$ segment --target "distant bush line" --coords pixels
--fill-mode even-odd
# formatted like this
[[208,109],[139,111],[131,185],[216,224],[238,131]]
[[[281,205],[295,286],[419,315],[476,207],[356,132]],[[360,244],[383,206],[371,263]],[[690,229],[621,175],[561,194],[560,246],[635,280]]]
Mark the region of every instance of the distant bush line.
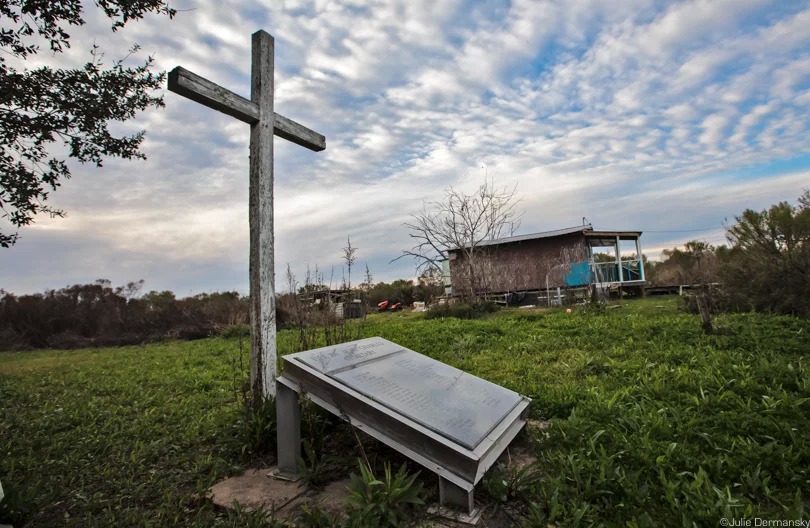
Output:
[[[235,292],[221,292],[197,295],[179,299],[170,291],[141,293],[144,280],[114,287],[109,280],[101,279],[91,284],[79,284],[56,290],[48,290],[41,294],[15,295],[0,289],[0,350],[51,348],[60,349],[130,345],[169,339],[189,340],[221,335],[228,337],[250,337],[249,297]],[[277,298],[277,325],[280,329],[290,327],[334,325],[332,313],[303,306],[296,295],[280,294]],[[376,304],[381,299],[397,299],[409,304],[418,299],[432,299],[442,288],[418,285],[402,280],[392,284],[378,283],[361,297]],[[304,312],[310,314],[302,318]]]
[[232,327],[243,330],[249,321],[249,299],[235,292],[205,294],[179,299],[170,291],[152,291],[139,296],[143,281],[130,283],[125,286],[112,287],[109,280],[99,280],[92,284],[76,285],[39,294],[17,296],[0,289],[0,350],[39,348],[74,348],[128,345],[164,339],[197,339],[219,334]]

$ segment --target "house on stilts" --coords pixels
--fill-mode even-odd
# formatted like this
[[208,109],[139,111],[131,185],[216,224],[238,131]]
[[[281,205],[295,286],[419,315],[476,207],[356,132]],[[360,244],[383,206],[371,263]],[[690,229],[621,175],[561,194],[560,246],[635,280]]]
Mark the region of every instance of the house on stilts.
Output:
[[520,298],[525,302],[560,303],[563,295],[620,292],[631,295],[642,295],[646,284],[640,240],[642,231],[595,230],[590,223],[579,226],[533,234],[514,236],[480,242],[473,248],[456,248],[447,250],[447,259],[443,262],[445,290],[449,296],[481,295],[510,304]]

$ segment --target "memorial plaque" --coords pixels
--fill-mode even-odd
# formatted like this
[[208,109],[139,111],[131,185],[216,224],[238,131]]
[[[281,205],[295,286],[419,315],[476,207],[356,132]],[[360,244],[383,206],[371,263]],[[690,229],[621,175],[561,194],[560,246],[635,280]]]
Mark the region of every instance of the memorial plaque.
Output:
[[301,451],[299,395],[304,395],[313,402],[425,467],[438,475],[440,504],[460,507],[472,523],[477,517],[473,494],[476,485],[526,423],[530,400],[514,392],[381,338],[376,337],[283,356],[284,368],[277,382],[278,395],[276,399],[278,460],[278,478],[294,478],[298,474]]
[[472,450],[519,404],[524,400],[519,394],[381,338],[370,338],[351,343],[322,348],[286,357],[299,359],[304,363],[329,377],[458,444]]

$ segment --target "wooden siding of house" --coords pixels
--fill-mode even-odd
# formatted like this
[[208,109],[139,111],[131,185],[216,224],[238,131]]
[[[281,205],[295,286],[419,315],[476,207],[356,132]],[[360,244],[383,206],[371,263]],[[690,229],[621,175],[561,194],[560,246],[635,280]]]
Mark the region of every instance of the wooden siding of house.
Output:
[[[583,233],[574,233],[555,237],[543,238],[476,248],[476,252],[481,252],[473,259],[477,262],[475,274],[481,279],[476,280],[478,285],[477,289],[493,293],[542,289],[546,288],[546,278],[548,274],[548,286],[553,288],[566,286],[566,276],[571,273],[571,264],[588,261],[588,251]],[[456,294],[463,294],[469,290],[468,269],[464,253],[458,249],[451,252],[449,260],[452,285]]]

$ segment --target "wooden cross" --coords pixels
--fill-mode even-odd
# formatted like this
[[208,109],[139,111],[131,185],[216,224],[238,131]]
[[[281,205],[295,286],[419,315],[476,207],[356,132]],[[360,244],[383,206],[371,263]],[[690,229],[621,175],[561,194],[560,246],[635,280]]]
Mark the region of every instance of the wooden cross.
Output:
[[273,134],[314,151],[325,150],[325,137],[293,121],[274,112],[274,38],[261,29],[252,35],[251,99],[246,99],[179,66],[168,74],[168,89],[178,94],[243,121],[251,126],[250,144],[249,195],[250,254],[249,269],[252,338],[251,342],[250,373],[251,385],[255,398],[275,397],[276,359],[276,335],[274,275],[273,188]]

